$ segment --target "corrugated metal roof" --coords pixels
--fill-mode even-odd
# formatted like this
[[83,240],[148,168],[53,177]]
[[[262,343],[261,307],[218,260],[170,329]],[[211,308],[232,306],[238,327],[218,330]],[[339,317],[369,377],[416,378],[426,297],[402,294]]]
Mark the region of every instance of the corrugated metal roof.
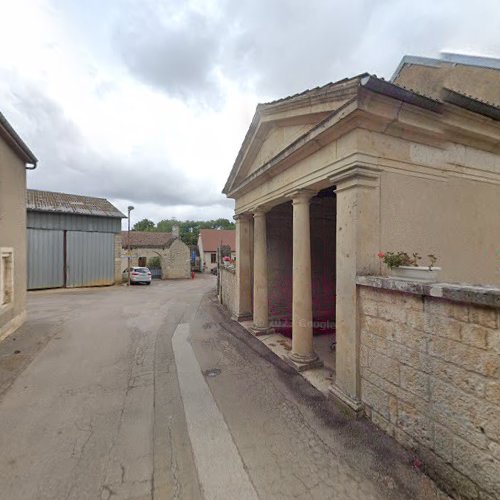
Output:
[[126,218],[126,216],[107,200],[104,198],[100,198],[78,195],[29,189],[27,191],[27,207],[28,211],[32,211],[73,214],[98,216],[120,218]]
[[[167,232],[145,231],[130,231],[130,248],[168,248],[174,239],[172,233]],[[127,231],[122,231],[122,248],[129,248],[129,239]]]

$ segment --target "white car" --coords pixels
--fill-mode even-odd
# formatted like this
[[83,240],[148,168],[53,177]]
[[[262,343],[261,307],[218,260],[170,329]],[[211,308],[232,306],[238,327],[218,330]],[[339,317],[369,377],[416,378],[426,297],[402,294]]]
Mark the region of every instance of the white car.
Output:
[[[130,267],[130,283],[133,284],[139,283],[143,283],[150,286],[152,279],[152,274],[148,267]],[[123,271],[122,277],[124,281],[128,282],[128,268]]]

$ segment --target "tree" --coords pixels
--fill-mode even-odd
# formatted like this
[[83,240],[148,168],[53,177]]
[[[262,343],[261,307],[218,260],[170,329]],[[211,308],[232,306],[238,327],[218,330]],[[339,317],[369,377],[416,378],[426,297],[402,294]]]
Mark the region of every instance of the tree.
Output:
[[142,220],[133,225],[133,230],[138,231],[154,231],[156,230],[154,222],[148,219],[142,219]]

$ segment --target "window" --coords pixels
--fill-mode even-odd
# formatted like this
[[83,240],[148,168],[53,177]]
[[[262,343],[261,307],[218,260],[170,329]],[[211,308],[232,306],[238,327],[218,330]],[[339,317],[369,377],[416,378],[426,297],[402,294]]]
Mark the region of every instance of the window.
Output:
[[1,248],[0,251],[1,258],[0,263],[0,307],[8,305],[13,302],[14,282],[14,275],[13,268],[14,264],[13,253],[13,248]]
[[211,253],[211,263],[213,264],[217,262],[216,257],[216,253]]

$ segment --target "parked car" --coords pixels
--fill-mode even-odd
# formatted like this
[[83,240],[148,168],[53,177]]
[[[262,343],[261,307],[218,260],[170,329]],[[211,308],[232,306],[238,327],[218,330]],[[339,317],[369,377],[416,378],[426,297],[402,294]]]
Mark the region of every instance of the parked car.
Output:
[[[133,284],[139,283],[143,283],[150,286],[152,279],[152,274],[148,267],[130,267],[130,283]],[[123,280],[128,282],[128,268],[123,271],[122,276]]]

